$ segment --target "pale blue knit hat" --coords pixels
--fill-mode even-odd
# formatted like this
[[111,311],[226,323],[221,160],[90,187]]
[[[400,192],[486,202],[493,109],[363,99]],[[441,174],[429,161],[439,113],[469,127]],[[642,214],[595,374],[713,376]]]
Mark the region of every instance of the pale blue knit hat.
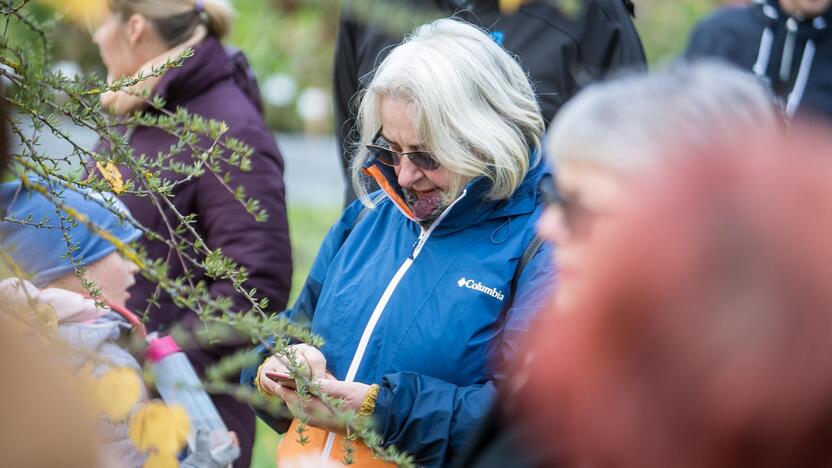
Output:
[[[70,256],[80,266],[89,266],[116,251],[114,245],[92,231],[84,224],[70,221],[71,217],[48,198],[39,192],[27,188],[19,180],[0,184],[0,248],[13,259],[22,270],[29,275],[36,286],[43,287],[74,271],[75,267],[70,259],[69,251],[62,227],[62,223],[74,248]],[[110,205],[128,215],[126,207],[112,195],[85,191],[81,193],[69,189],[57,180],[28,176],[30,181],[56,194],[55,198],[72,210],[84,215],[94,224],[123,242],[130,242],[140,237],[141,231],[128,222],[123,222],[106,207]],[[36,227],[30,224],[43,224]]]

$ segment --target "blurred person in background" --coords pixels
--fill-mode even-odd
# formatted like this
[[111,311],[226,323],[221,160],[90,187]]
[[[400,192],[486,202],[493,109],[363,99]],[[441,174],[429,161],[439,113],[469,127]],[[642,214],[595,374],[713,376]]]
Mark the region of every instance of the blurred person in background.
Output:
[[723,7],[697,25],[692,33],[685,55],[689,59],[711,57],[724,59],[744,69],[752,72],[770,86],[772,91],[781,101],[788,117],[803,113],[832,119],[832,0],[754,0],[750,5]]
[[[4,383],[0,388],[0,457],[0,466],[26,468],[60,467],[73,468],[119,468],[124,465],[105,465],[94,423],[93,411],[82,403],[86,401],[74,378],[55,359],[56,350],[47,347],[45,340],[36,340],[32,333],[19,333],[29,327],[12,317],[8,301],[0,301],[0,372],[4,377]],[[10,159],[9,151],[8,114],[4,87],[0,83],[0,176],[4,175]],[[0,270],[0,280],[6,273]],[[7,203],[4,197],[0,202]]]
[[7,126],[7,119],[11,117],[7,115],[6,108],[6,91],[4,86],[0,83],[0,176],[5,174],[9,158],[8,150],[9,146],[9,136]]
[[584,255],[583,273],[586,286],[567,306],[558,307],[535,326],[527,350],[530,362],[523,373],[527,381],[515,397],[518,411],[531,429],[528,444],[556,444],[559,450],[548,462],[560,466],[598,466],[614,468],[705,467],[816,468],[832,466],[829,442],[832,432],[832,222],[832,143],[826,130],[793,128],[786,136],[735,126],[735,136],[724,131],[714,143],[689,147],[675,145],[667,150],[681,161],[629,188],[633,193],[595,238],[593,250]]
[[[4,378],[4,384],[0,388],[0,410],[4,416],[0,420],[0,466],[23,468],[63,467],[70,468],[119,468],[128,466],[119,464],[110,465],[104,463],[93,423],[92,411],[79,402],[86,401],[77,383],[57,362],[54,355],[41,344],[33,340],[31,335],[23,339],[14,332],[14,327],[5,320],[9,317],[4,313],[0,319],[0,369]],[[48,385],[39,384],[48,378]]]
[[[128,436],[130,418],[148,396],[142,381],[142,368],[127,348],[130,337],[145,338],[145,327],[125,306],[138,267],[121,256],[114,245],[82,222],[71,226],[69,211],[85,216],[88,221],[123,244],[135,241],[142,232],[119,217],[126,214],[124,206],[112,197],[84,190],[74,191],[58,180],[26,174],[27,181],[17,180],[0,184],[0,328],[13,332],[3,340],[15,365],[0,363],[10,383],[0,398],[6,405],[3,413],[10,426],[0,428],[4,441],[13,440],[15,447],[0,443],[0,466],[28,467],[74,466],[138,468],[145,465],[146,457]],[[209,445],[196,443],[196,451],[183,461],[182,467],[223,468],[238,456],[239,450],[233,448],[212,451]],[[60,435],[79,447],[54,454],[53,462],[45,463],[41,442],[52,435]],[[89,379],[102,379],[106,374],[115,375],[122,385],[107,384],[108,394],[92,391]],[[99,411],[108,404],[100,399],[126,401],[122,415]],[[94,300],[75,269],[83,267],[85,279],[94,283],[104,307]],[[55,194],[62,208],[54,200],[29,184]],[[92,421],[96,421],[94,441],[88,439]],[[43,394],[42,388],[61,389],[49,395]],[[51,385],[44,387],[39,383],[47,375]],[[65,234],[74,245],[70,252]],[[89,453],[95,454],[96,463],[90,462]],[[74,386],[75,382],[85,382],[81,389]],[[67,431],[79,432],[68,438]],[[5,133],[0,139],[5,149]],[[94,449],[84,445],[94,442]]]
[[668,70],[649,74],[637,74],[590,86],[567,105],[553,124],[548,136],[549,163],[558,168],[555,176],[546,177],[541,184],[541,191],[551,203],[538,224],[538,233],[557,247],[555,252],[559,275],[558,289],[555,298],[558,305],[567,305],[584,284],[585,256],[594,249],[594,235],[604,231],[607,217],[615,217],[618,204],[625,200],[642,178],[662,166],[676,163],[669,146],[690,146],[711,140],[724,133],[757,125],[749,138],[778,131],[781,126],[772,97],[756,79],[731,66],[708,61],[689,65],[679,65]]
[[[562,105],[587,84],[620,69],[642,69],[647,66],[642,44],[631,18],[635,10],[630,0],[582,0],[578,12],[564,11],[552,1],[527,2],[512,14],[501,14],[499,0],[386,0],[379,2],[378,9],[385,5],[397,5],[400,11],[408,9],[418,12],[437,11],[463,19],[488,30],[494,40],[515,56],[529,76],[547,126]],[[349,183],[351,166],[360,138],[355,127],[360,92],[372,78],[374,70],[392,48],[403,40],[402,34],[392,34],[381,25],[369,24],[360,11],[367,6],[356,5],[350,0],[343,7],[338,31],[334,63],[334,87],[335,125],[343,172]],[[357,197],[351,184],[346,183],[345,206]]]
[[[244,187],[247,196],[258,200],[268,214],[268,222],[258,223],[222,184],[220,179],[209,172],[177,186],[171,201],[182,216],[197,215],[194,227],[210,249],[218,249],[248,272],[245,288],[257,288],[259,298],[269,298],[270,308],[280,310],[285,307],[289,295],[292,268],[283,183],[283,161],[274,139],[263,121],[256,83],[243,55],[226,51],[221,42],[231,26],[232,10],[227,0],[108,0],[110,14],[93,35],[111,80],[136,75],[179,55],[187,47],[193,48],[195,54],[180,67],[168,70],[160,77],[142,81],[130,92],[109,93],[101,98],[104,106],[118,116],[137,111],[156,112],[147,106],[147,100],[135,95],[143,90],[164,98],[167,110],[173,111],[180,107],[196,115],[225,122],[230,130],[223,137],[235,138],[253,149],[250,172],[224,164],[223,169],[231,174],[230,187]],[[148,303],[157,285],[143,277],[138,277],[127,306],[137,313],[149,311],[148,332],[181,323],[193,330],[200,326],[196,314],[175,304],[163,291],[156,305]],[[247,310],[252,306],[225,280],[214,280],[184,265],[165,243],[144,237],[142,241],[151,259],[168,259],[169,275],[174,278],[190,272],[193,282],[205,280],[212,295],[233,298],[237,310]],[[213,396],[214,401],[228,427],[239,436],[242,454],[235,467],[248,467],[254,435],[254,416],[247,407],[230,396]],[[129,143],[136,155],[152,156],[168,151],[179,139],[159,128],[139,127],[129,137]],[[169,235],[165,227],[165,218],[176,221],[174,214],[166,208],[161,212],[146,197],[124,196],[123,200],[138,221],[163,236]],[[188,356],[199,372],[237,348],[229,346],[187,350]],[[174,156],[176,161],[194,163],[189,149]],[[142,181],[123,166],[121,172],[140,186]],[[175,180],[183,175],[164,172],[165,177]],[[205,138],[199,143],[206,148],[212,143]]]
[[[62,364],[79,380],[86,373],[96,379],[115,369],[128,370],[126,379],[135,379],[137,406],[147,395],[141,382],[142,368],[125,347],[132,330],[142,334],[144,329],[138,318],[124,308],[138,266],[120,256],[114,245],[80,222],[72,226],[64,220],[71,219],[68,210],[80,214],[124,244],[138,239],[141,232],[109,209],[103,197],[94,193],[73,191],[55,179],[38,178],[28,174],[26,183],[20,180],[0,184],[0,268],[22,273],[21,277],[13,277],[0,281],[0,300],[10,320],[18,320],[37,312],[38,307],[47,307],[54,315],[56,337],[70,348],[61,353]],[[119,462],[126,467],[141,467],[145,461],[145,455],[135,447],[128,437],[128,420],[103,414],[98,417],[98,430],[106,460]],[[100,291],[99,300],[109,307],[99,305],[76,274],[76,268],[85,268],[85,279],[93,282]],[[64,208],[58,208],[53,200],[28,184],[60,195],[59,199]],[[116,212],[125,208],[118,201],[110,199]],[[65,235],[69,237],[75,248],[69,249]]]
[[[353,179],[361,198],[347,209],[325,239],[296,304],[284,315],[325,339],[322,349],[303,344],[290,347],[299,362],[308,366],[324,393],[344,399],[344,408],[372,418],[384,444],[412,454],[418,466],[443,467],[455,457],[471,429],[481,420],[503,382],[504,368],[555,279],[550,252],[535,241],[534,225],[543,207],[535,189],[546,168],[539,160],[544,124],[531,86],[520,65],[483,31],[462,21],[443,19],[420,27],[384,59],[364,94],[358,118],[362,145],[356,159]],[[265,356],[262,365],[244,371],[244,379],[268,396],[282,398],[296,417],[277,450],[279,464],[311,452],[338,462],[344,459],[344,427],[330,417],[318,398],[311,397],[302,409],[284,355]],[[355,441],[355,467],[385,465]],[[300,445],[296,430],[301,419],[308,421],[307,444]],[[383,190],[368,194],[363,175],[373,176]],[[277,431],[286,432],[288,423],[263,416]]]
[[[635,195],[640,184],[660,167],[678,164],[676,154],[666,149],[670,146],[685,147],[705,142],[733,129],[754,124],[761,134],[776,133],[780,125],[773,99],[754,78],[730,66],[716,63],[699,63],[648,74],[635,74],[591,85],[566,104],[553,123],[547,137],[549,163],[557,167],[554,175],[543,176],[539,189],[548,206],[538,223],[538,234],[554,246],[554,261],[558,269],[558,278],[552,306],[555,311],[571,310],[576,297],[580,297],[592,286],[588,260],[595,250],[598,238],[603,238],[627,200]],[[525,383],[526,373],[518,372],[510,377],[503,393],[486,421],[467,444],[466,451],[456,466],[485,468],[502,466],[533,467],[551,466],[551,450],[557,450],[559,443],[556,437],[544,444],[528,445],[527,440],[533,437],[533,428],[516,418],[515,392]],[[533,351],[544,360],[552,355]]]

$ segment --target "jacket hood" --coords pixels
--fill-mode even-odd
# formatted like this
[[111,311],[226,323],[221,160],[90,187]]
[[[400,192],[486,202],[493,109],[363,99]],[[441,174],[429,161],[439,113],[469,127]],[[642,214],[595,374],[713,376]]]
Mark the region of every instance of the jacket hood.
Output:
[[121,337],[129,334],[132,328],[130,324],[122,317],[114,312],[108,311],[106,314],[92,322],[82,323],[75,322],[61,323],[58,325],[57,332],[58,336],[65,342],[71,346],[93,350],[99,350],[107,344],[119,340]]
[[[467,184],[459,198],[448,209],[447,214],[443,214],[441,222],[435,229],[435,235],[449,234],[489,219],[514,216],[533,212],[538,202],[537,189],[541,177],[551,171],[538,153],[532,153],[530,157],[531,166],[520,185],[507,200],[489,200],[485,197],[493,184],[485,177],[477,177]],[[392,168],[381,163],[372,156],[364,166],[364,173],[374,178],[388,198],[397,205],[404,215],[413,220],[410,209],[404,201],[404,195]]]
[[0,282],[0,297],[6,306],[21,308],[27,307],[34,302],[51,306],[54,310],[58,324],[71,323],[81,323],[97,319],[107,314],[110,310],[98,307],[93,299],[85,297],[75,292],[57,288],[46,288],[40,289],[30,282],[19,278],[9,278]]
[[134,326],[141,326],[132,322],[126,316],[136,322],[135,316],[127,311],[117,312],[105,307],[99,307],[93,299],[69,290],[57,288],[39,288],[30,282],[20,278],[9,278],[0,282],[0,301],[5,307],[24,312],[28,311],[36,304],[47,305],[54,311],[58,335],[70,345],[96,349],[108,341],[116,340],[123,334],[130,333]]
[[220,81],[230,79],[236,84],[256,108],[262,112],[262,104],[256,80],[254,73],[242,52],[236,49],[223,47],[219,40],[212,36],[208,36],[195,47],[193,56],[185,60],[181,67],[168,70],[160,79],[154,90],[157,95],[165,99],[168,107],[172,108],[203,93]]

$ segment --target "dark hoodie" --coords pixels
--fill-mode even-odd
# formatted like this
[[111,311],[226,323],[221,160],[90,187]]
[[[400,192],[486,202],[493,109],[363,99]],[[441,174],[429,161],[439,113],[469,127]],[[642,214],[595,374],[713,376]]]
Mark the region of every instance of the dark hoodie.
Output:
[[797,113],[818,115],[832,119],[832,9],[813,19],[802,19],[791,16],[781,9],[777,0],[755,0],[751,5],[722,8],[696,26],[685,54],[688,59],[715,57],[727,60],[753,72],[767,83],[772,91],[781,101],[788,116],[792,117]]
[[[258,88],[244,57],[238,52],[225,49],[217,39],[208,37],[194,47],[194,56],[184,61],[182,67],[166,71],[154,89],[154,93],[166,99],[166,109],[174,110],[181,107],[196,115],[226,122],[230,131],[224,136],[238,139],[253,149],[250,172],[229,166],[221,167],[231,175],[231,187],[243,186],[247,196],[257,199],[269,215],[268,221],[259,223],[238,203],[216,177],[209,172],[177,186],[170,200],[182,216],[196,215],[195,228],[210,249],[218,249],[248,271],[247,289],[256,288],[259,297],[269,298],[269,311],[279,311],[285,309],[290,288],[292,265],[283,184],[283,161],[273,136],[267,128],[261,115]],[[201,326],[194,311],[177,306],[164,291],[158,299],[158,306],[149,304],[157,285],[138,274],[127,307],[139,314],[149,309],[148,332],[180,323],[194,330]],[[235,310],[248,310],[250,306],[245,298],[235,292],[229,281],[208,279],[204,273],[182,265],[178,255],[162,242],[151,240],[146,236],[141,240],[150,258],[167,259],[170,278],[180,277],[188,270],[194,282],[205,280],[212,295],[233,298]],[[214,396],[213,400],[230,430],[236,431],[243,454],[235,466],[248,468],[255,431],[254,416],[250,409],[230,396]],[[178,222],[172,210],[165,209],[164,217],[149,198],[126,195],[121,197],[139,223],[162,235],[168,235],[165,218],[175,226]],[[129,143],[135,154],[153,157],[160,152],[167,152],[179,139],[159,128],[139,126],[130,136]],[[230,346],[190,349],[186,353],[199,372],[237,348]],[[192,163],[192,154],[186,150],[173,156],[176,162]],[[181,174],[165,173],[165,178],[182,179]],[[134,176],[129,169],[121,167],[126,179]],[[210,142],[201,140],[200,145],[207,148]]]
[[[497,0],[384,0],[388,3],[421,11],[430,10],[456,16],[488,30],[493,38],[515,56],[526,71],[537,94],[543,116],[547,125],[565,102],[587,84],[619,68],[643,68],[647,65],[642,44],[629,15],[634,12],[630,0],[584,0],[582,10],[574,17],[567,16],[548,0],[525,3],[513,16],[501,16]],[[343,169],[347,180],[346,204],[355,199],[350,180],[350,162],[354,153],[351,147],[358,139],[354,126],[358,105],[357,93],[368,84],[375,66],[382,61],[391,48],[401,42],[402,35],[394,36],[352,17],[348,0],[341,16],[336,47],[334,67],[334,92],[335,122]]]

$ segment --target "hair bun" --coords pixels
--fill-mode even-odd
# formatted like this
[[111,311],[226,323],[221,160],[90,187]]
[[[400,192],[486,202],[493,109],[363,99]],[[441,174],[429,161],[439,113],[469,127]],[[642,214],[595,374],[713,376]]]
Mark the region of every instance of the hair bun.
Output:
[[211,35],[221,39],[226,37],[229,34],[234,14],[233,8],[227,0],[197,0],[195,6],[200,16],[200,21],[206,25]]

